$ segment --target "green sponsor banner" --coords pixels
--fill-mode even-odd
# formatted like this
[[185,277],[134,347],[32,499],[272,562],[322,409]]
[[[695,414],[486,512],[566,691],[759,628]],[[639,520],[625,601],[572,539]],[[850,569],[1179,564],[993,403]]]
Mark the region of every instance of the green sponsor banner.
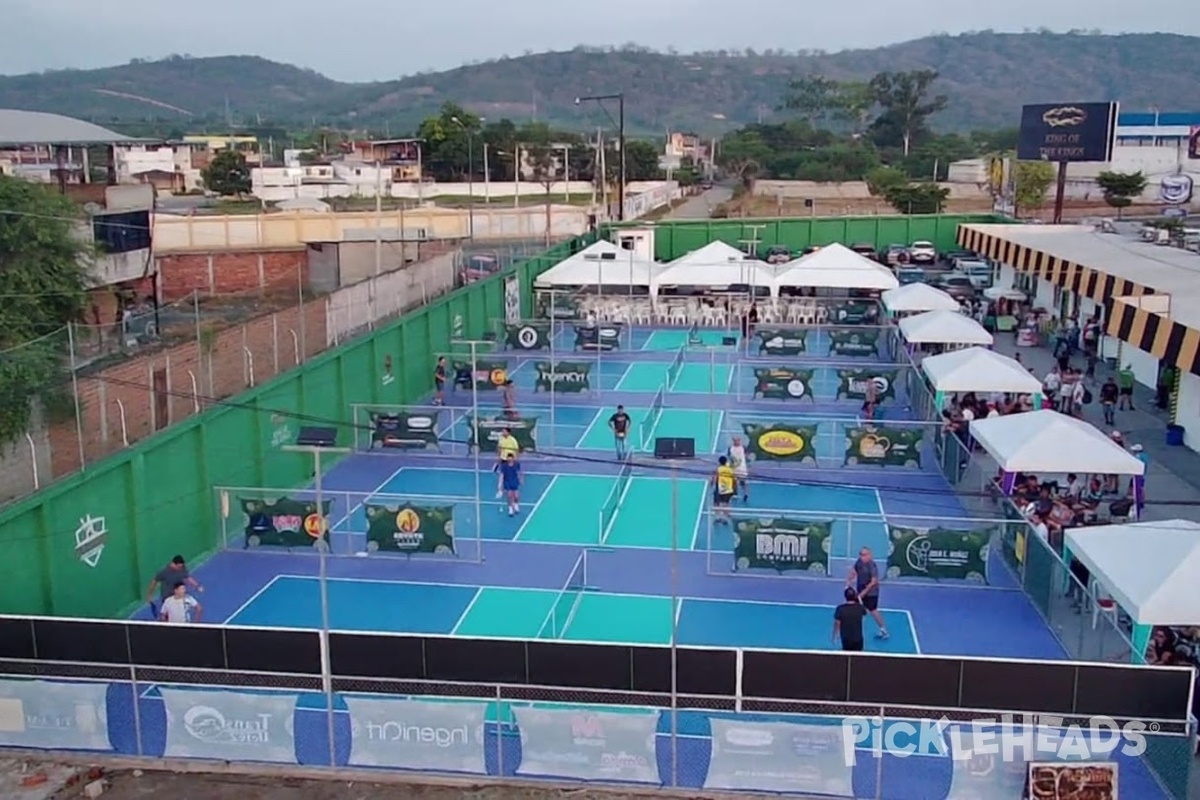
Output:
[[789,425],[781,423],[743,423],[743,430],[747,437],[747,448],[750,459],[757,461],[802,461],[810,458],[815,462],[817,457],[814,444],[817,431],[817,425]]
[[410,505],[390,506],[366,504],[365,511],[368,522],[367,539],[367,551],[390,551],[395,552],[453,554],[455,550],[452,506],[424,506]]
[[847,442],[844,461],[845,465],[921,466],[920,446],[925,432],[918,428],[900,428],[885,426],[848,427],[845,433]]
[[427,449],[438,449],[439,440],[437,427],[437,417],[431,414],[402,412],[396,413],[373,413],[369,416],[373,427],[372,438],[372,446],[378,445],[383,448],[416,450]]
[[779,367],[775,368],[756,368],[754,372],[756,380],[755,393],[763,398],[776,399],[800,399],[806,397],[812,399],[812,382],[814,371]]
[[758,355],[793,356],[806,352],[807,347],[806,343],[808,331],[803,329],[778,329],[766,330],[760,329],[755,333],[759,340]]
[[474,446],[477,442],[481,443],[481,452],[496,452],[498,442],[505,428],[510,429],[522,451],[536,451],[536,433],[537,417],[527,417],[511,419],[495,417],[496,418],[474,420],[472,426],[473,432],[471,445]]
[[553,391],[571,393],[577,393],[586,391],[590,389],[590,374],[592,367],[591,362],[562,361],[558,362],[539,362],[535,365],[537,372],[535,383],[535,391]]
[[896,398],[896,383],[900,372],[896,370],[885,371],[866,369],[843,369],[837,371],[840,382],[836,397],[860,400],[865,400],[868,384],[874,382],[877,401]]
[[767,519],[735,519],[735,568],[739,570],[750,569],[771,569],[781,573],[789,571],[804,571],[823,575],[828,573],[830,541],[832,523],[783,518]]
[[889,578],[914,577],[960,580],[987,584],[987,564],[989,544],[994,531],[990,529],[978,530],[958,530],[942,528],[923,529],[889,525],[890,548],[886,573]]
[[328,547],[328,518],[332,500],[321,501],[321,514],[317,514],[317,503],[312,500],[296,500],[285,496],[271,501],[259,498],[237,498],[245,518],[245,545],[250,548],[262,545],[292,547],[312,547],[319,541]]
[[880,333],[879,329],[867,329],[839,328],[829,330],[828,335],[830,339],[829,350],[829,355],[858,356],[878,356],[879,339]]
[[481,390],[495,390],[502,386],[508,377],[508,365],[506,361],[477,359],[473,370],[470,362],[454,361],[455,383],[460,384],[459,376],[468,376],[476,389]]
[[877,303],[868,301],[850,301],[833,306],[831,310],[829,320],[836,325],[854,325],[873,324],[877,323],[879,315],[879,307]]
[[512,349],[527,350],[534,350],[549,349],[551,342],[551,328],[550,323],[541,321],[507,325],[505,331],[505,340],[508,347]]
[[615,323],[599,323],[590,326],[576,323],[575,328],[575,349],[579,350],[602,351],[612,351],[620,348],[620,341],[623,325]]

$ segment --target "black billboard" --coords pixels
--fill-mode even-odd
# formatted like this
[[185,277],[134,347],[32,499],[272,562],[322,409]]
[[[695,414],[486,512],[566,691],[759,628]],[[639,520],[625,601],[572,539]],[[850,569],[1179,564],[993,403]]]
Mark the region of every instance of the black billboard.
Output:
[[1016,157],[1021,160],[1043,160],[1053,162],[1106,162],[1111,160],[1118,114],[1118,104],[1114,102],[1027,105],[1023,107]]

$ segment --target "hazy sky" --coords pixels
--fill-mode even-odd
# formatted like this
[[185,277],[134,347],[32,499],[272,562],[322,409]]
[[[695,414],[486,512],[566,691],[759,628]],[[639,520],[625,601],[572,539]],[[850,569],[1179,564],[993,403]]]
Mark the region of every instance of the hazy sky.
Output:
[[[594,3],[547,0],[453,0],[439,3],[387,2],[342,5],[324,0],[206,0],[198,3],[139,0],[0,0],[0,75],[60,68],[89,68],[178,53],[197,56],[250,54],[308,67],[340,80],[390,79],[422,70],[450,68],[474,60],[589,44],[602,45],[633,42],[660,49],[672,46],[682,51],[730,48],[840,49],[877,46],[939,32],[978,30],[1018,31],[1024,28],[1097,29],[1114,33],[1153,30],[1159,17],[1126,0],[1009,0],[1003,3],[961,3],[950,0],[860,0],[853,4],[820,4],[795,0],[711,0],[604,0]],[[1200,19],[1176,15],[1171,20],[1172,33],[1200,34]]]

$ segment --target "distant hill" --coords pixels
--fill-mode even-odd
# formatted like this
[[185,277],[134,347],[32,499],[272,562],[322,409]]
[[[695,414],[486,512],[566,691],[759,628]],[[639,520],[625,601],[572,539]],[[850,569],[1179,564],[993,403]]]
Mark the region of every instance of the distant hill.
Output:
[[935,120],[942,131],[1015,126],[1022,103],[1117,99],[1130,109],[1200,110],[1200,38],[1170,34],[984,33],[929,37],[875,49],[798,55],[775,52],[665,54],[637,48],[603,50],[590,48],[501,59],[387,82],[353,84],[336,82],[317,73],[255,57],[175,58],[95,70],[69,70],[0,78],[0,106],[61,113],[124,129],[151,127],[166,131],[221,127],[228,117],[243,126],[271,124],[294,128],[318,125],[366,128],[402,135],[446,101],[455,101],[491,119],[540,120],[581,130],[606,122],[597,110],[575,106],[576,95],[625,92],[630,130],[645,132],[680,130],[714,133],[774,115],[792,77],[816,71],[838,79],[866,78],[882,70],[937,69],[942,74],[937,88],[950,97],[950,107]]

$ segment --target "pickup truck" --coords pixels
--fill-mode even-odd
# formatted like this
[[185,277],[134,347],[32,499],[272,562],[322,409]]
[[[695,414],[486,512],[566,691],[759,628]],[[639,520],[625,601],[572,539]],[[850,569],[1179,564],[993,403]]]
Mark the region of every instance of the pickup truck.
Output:
[[961,273],[966,276],[977,290],[983,290],[991,287],[994,281],[994,270],[991,264],[982,260],[959,259],[954,265],[955,271]]

